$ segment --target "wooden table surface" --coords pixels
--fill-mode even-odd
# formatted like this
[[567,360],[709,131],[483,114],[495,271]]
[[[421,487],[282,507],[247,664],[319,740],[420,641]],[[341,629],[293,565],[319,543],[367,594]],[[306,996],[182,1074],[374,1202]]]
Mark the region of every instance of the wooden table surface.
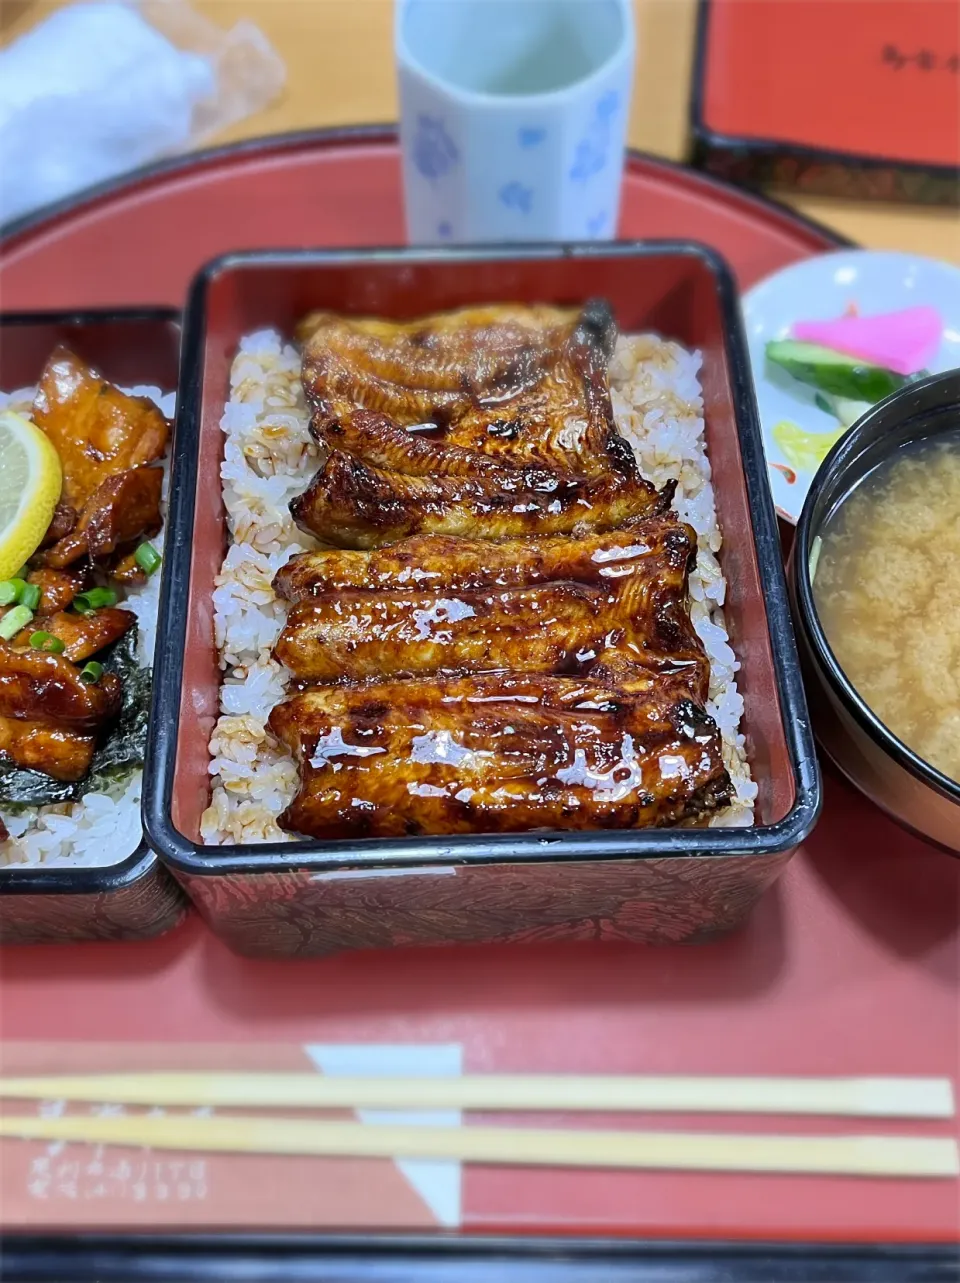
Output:
[[[234,127],[214,142],[298,129],[366,122],[383,123],[397,118],[397,101],[392,55],[392,0],[194,0],[194,7],[224,28],[243,18],[257,23],[287,64],[287,86],[282,98],[268,109]],[[687,149],[687,119],[697,0],[636,0],[638,55],[629,139],[634,147],[674,159],[684,159]],[[960,263],[960,218],[956,210],[792,196],[777,192],[777,196],[857,242],[870,247],[910,250]],[[0,30],[5,44],[65,0],[0,0]]]

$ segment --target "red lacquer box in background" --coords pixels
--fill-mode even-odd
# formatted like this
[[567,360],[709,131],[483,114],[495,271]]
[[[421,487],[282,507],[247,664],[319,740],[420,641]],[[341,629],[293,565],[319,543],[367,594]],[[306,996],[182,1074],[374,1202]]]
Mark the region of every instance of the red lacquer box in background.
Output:
[[[176,925],[188,906],[176,883],[166,873],[143,840],[134,852],[118,863],[102,867],[50,868],[12,864],[0,867],[0,944],[61,942],[92,939],[123,939],[151,937]],[[67,313],[0,313],[0,390],[10,392],[36,385],[52,350],[62,342],[111,381],[122,386],[149,385],[173,392],[177,385],[180,336],[180,314],[168,308]]]
[[[813,825],[819,808],[819,780],[787,606],[776,522],[765,474],[756,410],[735,291],[728,270],[715,255],[687,242],[510,250],[279,251],[228,256],[204,269],[192,288],[185,325],[178,426],[179,458],[170,518],[177,533],[164,587],[154,720],[148,754],[144,808],[149,839],[189,891],[214,930],[240,953],[314,954],[397,944],[609,936],[654,942],[704,938],[739,925]],[[456,836],[208,847],[199,844],[200,815],[209,803],[208,740],[218,712],[220,673],[213,635],[213,589],[226,544],[219,475],[224,440],[219,425],[228,393],[230,365],[242,335],[270,326],[290,335],[297,320],[314,308],[404,318],[462,305],[508,300],[572,305],[595,296],[610,300],[622,332],[653,330],[701,351],[707,433],[729,588],[726,618],[742,667],[737,679],[746,703],[747,748],[760,792],[755,827]]]
[[829,195],[948,204],[960,202],[960,13],[954,0],[701,0],[692,110],[694,162],[734,182],[771,183]]

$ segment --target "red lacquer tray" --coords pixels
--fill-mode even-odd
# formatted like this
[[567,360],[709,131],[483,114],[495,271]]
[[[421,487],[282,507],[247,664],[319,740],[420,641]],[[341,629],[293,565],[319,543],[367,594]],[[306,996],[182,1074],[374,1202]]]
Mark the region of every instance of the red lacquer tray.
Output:
[[[159,942],[5,950],[2,957],[2,1069],[11,1071],[199,1067],[315,1068],[319,1072],[432,1072],[491,1071],[943,1075],[960,1079],[960,1003],[958,999],[960,864],[901,832],[829,775],[823,821],[742,932],[705,947],[651,948],[593,944],[393,951],[294,963],[241,960],[215,941],[195,919]],[[424,1229],[457,1226],[476,1232],[861,1242],[954,1242],[960,1228],[960,1190],[955,1182],[908,1183],[844,1179],[468,1169],[433,1164],[178,1156],[4,1142],[0,1152],[0,1199],[4,1228]],[[181,302],[189,278],[202,261],[227,249],[287,245],[397,244],[402,240],[398,153],[391,136],[382,132],[275,140],[168,166],[14,234],[5,245],[0,298],[6,308]],[[626,180],[620,235],[694,237],[716,248],[731,261],[744,288],[774,269],[835,244],[830,235],[771,205],[664,162],[633,156]],[[878,1130],[853,1124],[662,1117],[641,1125],[794,1131]],[[949,1136],[952,1124],[884,1124],[884,1130]]]

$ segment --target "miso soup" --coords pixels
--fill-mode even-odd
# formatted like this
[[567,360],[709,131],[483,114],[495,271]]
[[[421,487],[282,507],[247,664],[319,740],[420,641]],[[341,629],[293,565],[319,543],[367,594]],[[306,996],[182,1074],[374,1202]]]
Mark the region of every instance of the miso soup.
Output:
[[824,527],[813,569],[813,594],[825,635],[840,665],[861,697],[893,734],[926,761],[954,780],[960,781],[960,430],[903,448],[873,471],[840,505]]

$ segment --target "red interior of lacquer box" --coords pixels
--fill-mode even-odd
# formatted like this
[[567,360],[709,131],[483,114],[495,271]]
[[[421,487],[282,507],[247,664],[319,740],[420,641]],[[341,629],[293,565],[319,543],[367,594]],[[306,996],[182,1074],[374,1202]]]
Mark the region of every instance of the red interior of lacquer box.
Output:
[[729,137],[789,142],[831,152],[950,166],[960,165],[960,22],[956,0],[709,0],[702,85],[702,122],[709,131]]
[[645,256],[535,257],[506,260],[426,262],[369,259],[364,261],[227,264],[209,275],[206,292],[206,332],[201,396],[199,460],[184,673],[172,810],[173,823],[188,840],[198,840],[200,814],[209,803],[207,742],[217,714],[220,673],[213,644],[212,586],[224,552],[225,524],[218,473],[223,445],[219,424],[228,390],[230,364],[242,335],[270,326],[290,335],[297,320],[313,308],[404,318],[471,303],[511,301],[575,304],[600,295],[612,303],[622,332],[652,330],[701,350],[708,446],[724,540],[723,564],[729,583],[728,626],[742,666],[738,681],[745,700],[748,750],[759,787],[760,822],[773,823],[788,815],[796,794],[784,732],[739,444],[726,341],[726,322],[716,278],[708,260],[695,254],[665,253]]
[[149,315],[71,318],[65,317],[0,317],[0,391],[9,392],[36,385],[51,352],[59,344],[64,344],[111,381],[122,386],[145,385],[159,387],[165,394],[177,388],[180,332],[179,323],[173,316]]

